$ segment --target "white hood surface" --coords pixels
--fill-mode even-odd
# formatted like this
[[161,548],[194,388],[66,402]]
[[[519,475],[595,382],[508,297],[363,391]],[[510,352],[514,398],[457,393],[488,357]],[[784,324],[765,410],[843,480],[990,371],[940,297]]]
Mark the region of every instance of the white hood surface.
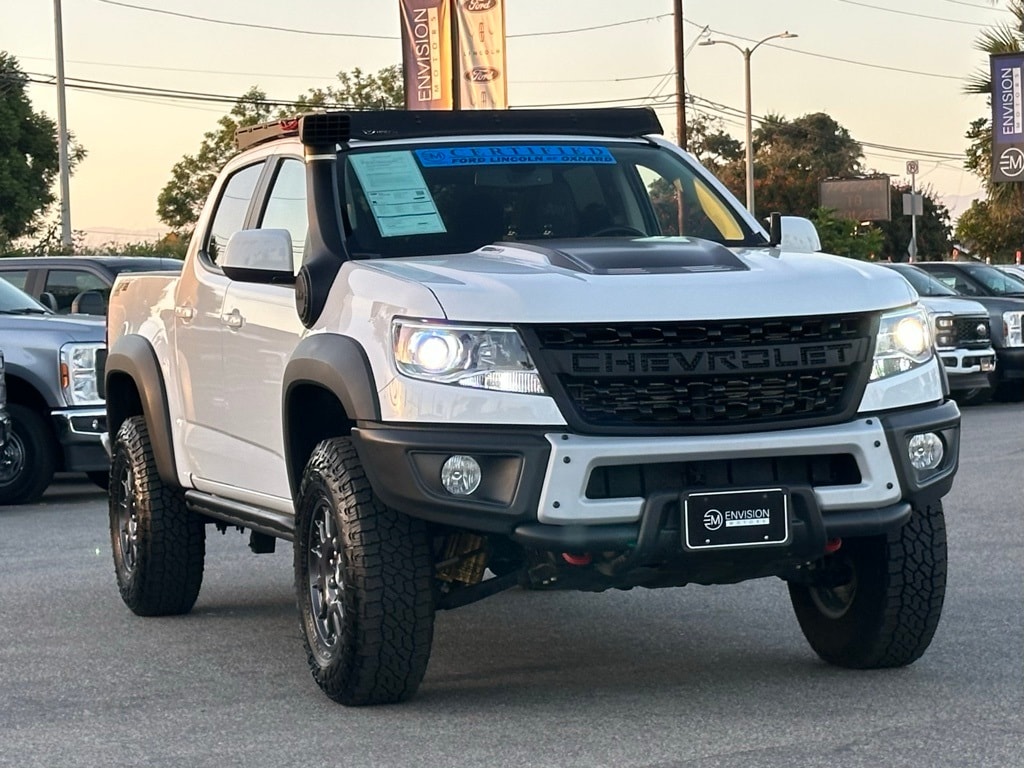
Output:
[[748,248],[731,250],[707,241],[679,238],[611,239],[522,244],[502,243],[464,254],[358,262],[363,267],[420,284],[435,295],[448,319],[464,322],[508,323],[519,322],[615,322],[673,320],[708,320],[836,314],[895,308],[914,303],[918,295],[898,273],[874,265],[819,253],[786,253],[777,248]]

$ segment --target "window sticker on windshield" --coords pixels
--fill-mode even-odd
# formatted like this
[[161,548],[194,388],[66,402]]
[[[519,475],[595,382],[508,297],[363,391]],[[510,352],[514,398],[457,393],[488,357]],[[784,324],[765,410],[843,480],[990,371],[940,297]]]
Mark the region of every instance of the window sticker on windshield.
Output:
[[447,232],[419,168],[409,151],[379,152],[351,156],[350,161],[358,179],[361,184],[382,237],[389,237]]
[[497,145],[493,146],[459,146],[416,150],[417,158],[424,167],[509,164],[535,164],[540,163],[563,164],[615,164],[616,160],[607,147],[588,145]]

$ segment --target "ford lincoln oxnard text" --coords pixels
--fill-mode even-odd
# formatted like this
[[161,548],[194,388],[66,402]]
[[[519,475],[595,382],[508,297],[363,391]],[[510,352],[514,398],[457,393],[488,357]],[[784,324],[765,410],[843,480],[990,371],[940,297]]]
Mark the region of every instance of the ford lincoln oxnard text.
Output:
[[181,614],[193,608],[203,578],[206,525],[245,529],[255,553],[291,541],[302,635],[314,679],[328,696],[349,706],[400,701],[415,693],[427,668],[436,614],[514,587],[595,591],[785,579],[802,632],[821,659],[848,668],[902,667],[923,655],[938,625],[945,590],[946,542],[942,503],[957,470],[960,420],[915,290],[893,270],[823,254],[810,221],[773,214],[765,230],[697,160],[663,138],[654,112],[638,109],[453,112],[324,112],[239,130],[240,153],[224,167],[205,206],[180,275],[123,275],[111,293],[105,378],[111,458],[110,528],[117,582],[124,602],[139,615]]

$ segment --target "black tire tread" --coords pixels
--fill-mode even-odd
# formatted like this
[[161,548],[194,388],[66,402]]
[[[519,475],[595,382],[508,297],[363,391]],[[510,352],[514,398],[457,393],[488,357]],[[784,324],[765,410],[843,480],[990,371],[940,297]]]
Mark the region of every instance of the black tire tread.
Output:
[[[337,437],[318,444],[307,465],[300,489],[297,512],[302,519],[297,526],[295,554],[296,587],[303,614],[303,634],[311,671],[321,689],[333,700],[351,706],[397,703],[414,695],[425,673],[430,655],[434,622],[432,558],[424,523],[387,507],[375,496],[350,440]],[[338,532],[345,554],[345,624],[340,655],[323,665],[311,645],[306,589],[305,566],[309,509],[322,492],[329,496],[337,513]]]
[[7,407],[11,421],[12,430],[18,433],[21,441],[25,447],[25,471],[5,486],[0,487],[0,505],[31,504],[39,500],[52,482],[56,469],[59,446],[55,436],[44,416],[32,408],[21,404],[8,403]]
[[848,615],[839,620],[830,620],[822,615],[812,601],[807,586],[790,583],[790,593],[800,625],[810,645],[822,659],[837,666],[860,669],[890,668],[908,665],[921,657],[930,644],[938,625],[944,600],[946,580],[946,532],[941,502],[936,501],[922,509],[916,509],[906,525],[886,536],[862,541],[852,540],[842,545],[854,548],[865,570],[860,579],[868,581],[860,587]]
[[200,518],[187,509],[182,491],[168,486],[159,477],[144,417],[136,416],[126,420],[118,432],[114,446],[114,463],[123,458],[131,463],[135,478],[135,502],[138,510],[139,550],[135,568],[127,573],[119,556],[120,547],[116,522],[119,489],[116,476],[109,496],[111,539],[118,585],[122,600],[136,614],[142,616],[180,615],[189,612],[196,601],[202,584],[205,554],[205,526]]

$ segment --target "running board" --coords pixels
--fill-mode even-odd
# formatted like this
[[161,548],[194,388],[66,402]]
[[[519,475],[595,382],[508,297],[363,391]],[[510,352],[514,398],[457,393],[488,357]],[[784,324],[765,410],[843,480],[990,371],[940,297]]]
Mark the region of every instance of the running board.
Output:
[[294,540],[294,517],[239,502],[229,500],[194,490],[189,490],[184,494],[188,508],[196,513],[259,533],[290,541]]

